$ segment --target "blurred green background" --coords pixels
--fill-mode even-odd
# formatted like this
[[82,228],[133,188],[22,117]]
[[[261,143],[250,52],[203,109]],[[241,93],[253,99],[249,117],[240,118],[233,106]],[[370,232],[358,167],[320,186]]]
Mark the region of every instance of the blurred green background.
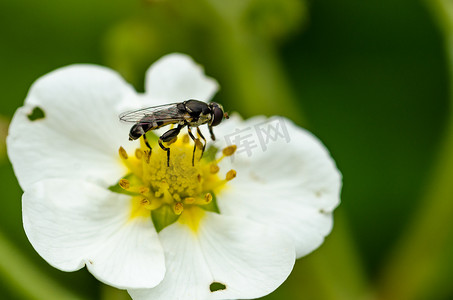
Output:
[[20,198],[22,194],[5,153],[4,139],[9,121],[17,107],[21,106],[32,82],[40,76],[61,66],[76,63],[93,63],[105,65],[117,70],[139,90],[143,90],[144,72],[150,64],[161,56],[174,51],[187,53],[205,67],[206,73],[219,81],[221,88],[215,99],[231,111],[235,110],[247,117],[258,114],[285,115],[310,130],[326,144],[344,177],[341,206],[335,211],[335,229],[320,249],[298,261],[289,279],[275,292],[264,299],[453,299],[453,128],[451,120],[451,61],[453,29],[453,14],[448,0],[425,1],[403,0],[316,0],[137,0],[61,1],[1,0],[0,5],[0,135],[0,183],[2,191],[0,217],[0,298],[5,299],[128,299],[127,294],[101,285],[85,270],[73,273],[64,273],[50,267],[33,250],[22,229]]

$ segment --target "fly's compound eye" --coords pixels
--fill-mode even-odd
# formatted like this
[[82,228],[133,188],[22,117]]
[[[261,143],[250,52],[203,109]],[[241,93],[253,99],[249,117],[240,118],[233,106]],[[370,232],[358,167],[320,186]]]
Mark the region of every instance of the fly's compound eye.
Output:
[[222,107],[218,104],[217,103],[213,103],[211,104],[212,110],[212,120],[210,125],[213,126],[215,126],[219,124],[222,120],[224,116],[224,112]]

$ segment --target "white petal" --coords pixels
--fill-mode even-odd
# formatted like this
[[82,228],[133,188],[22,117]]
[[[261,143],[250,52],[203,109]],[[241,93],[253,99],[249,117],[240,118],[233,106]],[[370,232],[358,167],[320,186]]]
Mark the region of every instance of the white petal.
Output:
[[165,271],[163,251],[156,232],[150,218],[138,218],[130,219],[131,207],[130,197],[111,192],[95,185],[78,181],[56,180],[44,180],[33,185],[23,194],[23,221],[26,234],[35,249],[49,264],[63,271],[74,271],[80,269],[86,264],[91,273],[102,282],[120,288],[149,288],[158,284],[163,278]]
[[[89,181],[95,181],[104,186],[109,186],[123,174],[125,169],[118,161],[118,149],[121,144],[129,149],[133,145],[128,140],[128,133],[130,126],[119,122],[118,116],[124,103],[137,103],[135,91],[116,73],[106,68],[90,65],[74,65],[57,70],[42,77],[33,84],[25,102],[25,106],[17,110],[11,123],[7,140],[8,153],[21,186],[25,191],[32,183],[45,178],[64,178],[85,179]],[[32,121],[27,117],[35,107],[41,108],[45,114],[45,118]]]
[[[146,299],[163,300],[169,299],[188,300],[251,298],[261,297],[275,290],[287,277],[291,271],[295,260],[293,244],[291,240],[269,228],[247,220],[210,213],[206,213],[200,224],[199,231],[195,233],[185,225],[178,222],[165,229],[159,234],[165,251],[167,270],[166,276],[160,285],[155,288],[147,290],[128,290],[134,300]],[[218,282],[225,285],[226,289],[213,292],[209,291],[212,282]]]
[[[232,168],[237,171],[237,177],[229,183],[230,187],[224,190],[218,197],[218,204],[222,214],[245,217],[275,227],[291,235],[295,242],[298,257],[308,254],[319,246],[332,228],[332,211],[340,202],[341,176],[327,150],[318,139],[304,129],[298,127],[285,118],[277,117],[266,119],[262,117],[257,117],[243,122],[238,118],[233,118],[232,122],[223,128],[219,128],[223,138],[218,142],[226,144],[230,143],[237,144],[238,148],[236,153],[232,159],[225,159],[220,166],[222,171],[227,171]],[[266,139],[267,134],[271,134],[270,138]],[[276,134],[276,127],[280,135]]]
[[218,89],[218,84],[213,78],[207,77],[204,73],[203,68],[195,63],[189,56],[183,54],[175,53],[164,56],[152,65],[148,70],[146,76],[146,94],[155,102],[160,104],[178,102],[190,99],[196,99],[202,101],[209,101]]

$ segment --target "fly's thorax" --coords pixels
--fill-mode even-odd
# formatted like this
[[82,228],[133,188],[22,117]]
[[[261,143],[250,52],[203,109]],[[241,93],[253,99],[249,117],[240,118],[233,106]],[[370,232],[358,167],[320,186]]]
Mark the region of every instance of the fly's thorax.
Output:
[[[118,188],[113,187],[114,191],[124,192],[131,195],[131,217],[150,217],[158,231],[175,221],[179,220],[185,224],[190,224],[195,231],[197,229],[191,225],[198,224],[199,219],[187,223],[187,218],[201,218],[202,214],[194,214],[193,211],[211,211],[219,213],[216,203],[216,196],[227,186],[227,182],[236,176],[236,172],[232,169],[224,175],[220,176],[220,169],[218,164],[224,157],[234,154],[235,146],[227,147],[222,153],[221,158],[215,159],[216,148],[209,147],[204,157],[200,159],[201,149],[197,146],[195,152],[195,162],[192,166],[192,158],[194,146],[187,134],[170,145],[165,145],[171,149],[169,163],[167,167],[167,153],[158,147],[148,157],[148,149],[144,144],[131,155],[121,147],[119,152],[123,163],[128,167],[129,171],[119,182]],[[156,141],[157,137],[147,138],[151,141]]]
[[192,117],[190,121],[188,121],[188,125],[192,127],[196,127],[200,126],[209,122],[211,118],[211,114],[206,114],[208,115],[201,114],[200,116],[196,117]]
[[205,124],[209,122],[211,118],[211,110],[208,104],[204,102],[192,99],[187,101],[183,102],[185,108],[186,114],[185,119],[189,126],[196,127]]
[[210,113],[210,109],[207,103],[197,100],[193,99],[182,102],[184,103],[185,109],[190,115],[194,117],[202,115],[202,114],[205,115]]

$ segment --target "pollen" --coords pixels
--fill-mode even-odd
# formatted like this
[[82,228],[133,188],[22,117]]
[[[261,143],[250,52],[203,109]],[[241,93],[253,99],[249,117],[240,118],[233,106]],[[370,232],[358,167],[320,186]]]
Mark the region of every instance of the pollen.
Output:
[[[187,134],[181,138],[164,144],[170,149],[170,162],[167,166],[167,153],[158,146],[156,137],[155,143],[151,143],[152,153],[142,140],[140,148],[136,149],[133,155],[128,155],[124,148],[120,146],[119,153],[120,157],[129,170],[128,175],[118,181],[118,185],[132,195],[131,218],[151,216],[156,228],[163,228],[168,225],[164,222],[173,222],[177,220],[184,224],[188,224],[195,232],[200,220],[190,220],[194,218],[202,218],[205,214],[201,212],[206,210],[219,213],[217,206],[214,202],[218,194],[222,191],[229,181],[236,177],[236,170],[228,171],[224,180],[218,176],[220,168],[218,163],[225,157],[233,155],[236,150],[236,146],[229,146],[221,151],[219,160],[214,160],[201,156],[205,146],[197,139],[194,143]],[[194,156],[194,164],[191,162]]]
[[211,193],[207,193],[207,195],[206,193],[204,199],[206,203],[210,203],[211,202],[213,198]]
[[130,188],[130,184],[129,180],[125,179],[121,179],[119,182],[120,187],[126,190]]
[[211,164],[210,167],[210,171],[213,175],[214,174],[218,173],[220,169],[217,164]]
[[177,215],[181,215],[181,214],[183,211],[184,207],[182,203],[180,202],[176,202],[173,207],[174,213]]
[[143,156],[143,152],[142,150],[137,148],[135,151],[135,156],[137,159],[141,159]]
[[237,146],[235,145],[231,145],[229,146],[225,148],[224,148],[222,152],[224,156],[230,156],[234,154],[237,149]]
[[128,155],[126,151],[123,147],[120,147],[119,150],[119,154],[122,159],[128,159]]
[[234,170],[231,170],[227,172],[226,176],[226,180],[229,181],[235,178],[237,174],[238,173]]

